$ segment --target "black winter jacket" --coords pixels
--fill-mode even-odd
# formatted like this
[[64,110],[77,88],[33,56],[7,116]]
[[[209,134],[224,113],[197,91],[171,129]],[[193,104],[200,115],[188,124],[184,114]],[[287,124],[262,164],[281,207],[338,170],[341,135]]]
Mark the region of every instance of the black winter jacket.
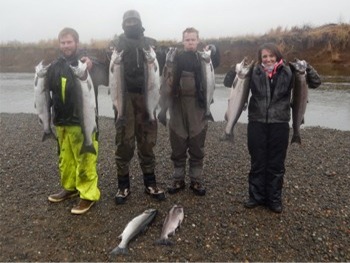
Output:
[[157,42],[153,39],[148,37],[142,36],[138,39],[128,38],[124,33],[116,38],[112,42],[112,47],[115,47],[119,52],[123,50],[124,74],[125,81],[126,87],[129,92],[143,93],[145,84],[144,67],[144,61],[145,59],[143,49],[147,49],[148,50],[150,46],[155,47]]
[[63,57],[59,57],[57,60],[52,63],[48,70],[46,84],[49,88],[52,94],[53,112],[53,124],[59,126],[80,125],[77,108],[76,109],[77,94],[77,90],[74,73],[69,66],[72,65],[77,66],[77,56],[69,60]]
[[261,65],[255,65],[253,69],[250,84],[251,97],[250,98],[248,110],[248,118],[250,122],[253,121],[267,123],[276,123],[289,122],[291,114],[290,106],[292,83],[292,72],[289,66],[288,66],[283,63],[278,68],[276,73],[271,80],[269,79]]

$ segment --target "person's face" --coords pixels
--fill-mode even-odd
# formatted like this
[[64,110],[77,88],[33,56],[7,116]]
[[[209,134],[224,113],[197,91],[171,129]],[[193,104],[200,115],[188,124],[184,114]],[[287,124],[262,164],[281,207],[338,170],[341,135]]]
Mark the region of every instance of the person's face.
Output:
[[129,18],[124,21],[124,26],[132,26],[137,25],[139,21],[137,20],[139,19],[133,18]]
[[261,53],[261,57],[262,61],[263,64],[268,67],[269,66],[273,66],[276,62],[277,58],[276,55],[274,55],[270,50],[264,49],[263,49]]
[[197,33],[193,32],[189,33],[185,32],[183,36],[183,40],[184,50],[187,51],[196,51],[199,43],[199,41]]
[[76,53],[78,47],[78,43],[76,43],[72,35],[68,34],[63,36],[59,39],[59,43],[60,51],[63,53],[64,57],[70,57]]

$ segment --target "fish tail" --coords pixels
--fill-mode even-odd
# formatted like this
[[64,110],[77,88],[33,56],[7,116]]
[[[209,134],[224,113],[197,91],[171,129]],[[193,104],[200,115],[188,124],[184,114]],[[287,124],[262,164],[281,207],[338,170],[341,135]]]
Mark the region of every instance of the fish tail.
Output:
[[220,138],[220,141],[229,141],[233,142],[234,140],[234,135],[233,133],[231,134],[224,133]]
[[173,242],[166,238],[163,238],[159,239],[154,243],[158,245],[171,246],[174,244]]
[[167,122],[166,121],[166,111],[162,110],[158,113],[158,116],[157,116],[160,123],[164,125],[166,127]]
[[214,119],[211,113],[209,111],[209,114],[206,114],[204,117],[204,119],[210,121],[214,122]]
[[51,131],[49,132],[44,132],[42,139],[42,142],[46,140],[47,139],[56,139],[56,138],[55,134]]
[[126,121],[125,117],[119,117],[121,118],[117,118],[116,123],[117,124],[115,124],[117,128],[118,128],[122,127],[126,125]]
[[301,139],[300,135],[293,135],[292,139],[291,140],[291,144],[294,143],[302,144],[301,143]]
[[93,145],[94,144],[88,145],[83,144],[83,145],[80,151],[80,154],[89,153],[95,154],[95,155],[97,154],[95,149]]
[[128,250],[127,247],[123,248],[122,248],[118,246],[111,251],[111,255],[124,255],[128,254]]

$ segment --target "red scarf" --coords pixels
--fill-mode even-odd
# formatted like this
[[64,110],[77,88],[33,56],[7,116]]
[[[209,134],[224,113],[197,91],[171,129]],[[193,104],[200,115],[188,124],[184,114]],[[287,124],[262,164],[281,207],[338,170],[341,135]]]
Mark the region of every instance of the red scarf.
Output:
[[268,70],[265,66],[264,69],[265,71],[268,75],[270,79],[276,74],[277,70],[277,69],[283,62],[282,58],[278,63],[275,63],[273,70],[270,72],[268,72]]

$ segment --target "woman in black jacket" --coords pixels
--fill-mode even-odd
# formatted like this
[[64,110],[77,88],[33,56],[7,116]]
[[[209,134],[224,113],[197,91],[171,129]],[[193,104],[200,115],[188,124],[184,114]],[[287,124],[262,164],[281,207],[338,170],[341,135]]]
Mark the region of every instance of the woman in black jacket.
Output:
[[[258,63],[253,67],[250,85],[251,95],[248,108],[248,148],[251,159],[251,167],[249,175],[249,200],[244,204],[246,208],[253,208],[262,205],[266,206],[272,211],[278,213],[282,213],[282,192],[283,180],[285,172],[285,162],[288,145],[289,135],[289,123],[291,116],[290,105],[294,74],[288,64],[284,61],[281,53],[275,44],[267,43],[259,47],[258,52]],[[320,79],[317,73],[309,64],[307,70],[309,87],[316,88],[321,84]]]

